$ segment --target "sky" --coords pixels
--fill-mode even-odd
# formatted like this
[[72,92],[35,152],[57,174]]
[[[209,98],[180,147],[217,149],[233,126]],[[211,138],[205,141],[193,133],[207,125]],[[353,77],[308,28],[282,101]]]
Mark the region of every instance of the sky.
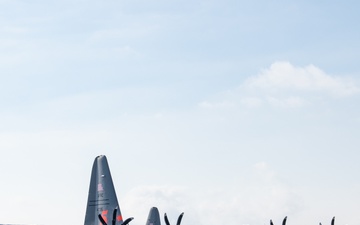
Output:
[[360,175],[359,131],[360,127],[360,30],[358,24],[360,3],[356,1],[260,0],[256,1],[228,0],[219,1],[211,0],[61,0],[0,0],[0,167],[1,185],[0,224],[83,225],[92,163],[97,155],[107,155],[123,216],[135,218],[131,225],[144,225],[150,208],[157,205],[162,216],[166,212],[173,225],[181,212],[185,212],[182,224],[265,225],[272,219],[276,225],[287,215],[289,225],[329,223],[334,215],[338,225],[360,225]]

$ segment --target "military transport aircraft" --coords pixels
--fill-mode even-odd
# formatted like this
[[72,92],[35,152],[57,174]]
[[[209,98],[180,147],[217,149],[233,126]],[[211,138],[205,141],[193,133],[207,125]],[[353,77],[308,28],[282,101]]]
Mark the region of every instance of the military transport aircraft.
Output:
[[[90,182],[86,212],[84,225],[108,225],[111,218],[111,225],[127,225],[133,218],[133,217],[123,220],[120,208],[118,202],[111,175],[106,156],[102,155],[96,157],[93,164]],[[155,207],[151,207],[146,224],[147,225],[161,225],[159,213],[158,209]],[[184,212],[179,217],[177,221],[177,225],[180,225]],[[166,214],[165,212],[164,220],[165,218],[166,225],[170,225]]]

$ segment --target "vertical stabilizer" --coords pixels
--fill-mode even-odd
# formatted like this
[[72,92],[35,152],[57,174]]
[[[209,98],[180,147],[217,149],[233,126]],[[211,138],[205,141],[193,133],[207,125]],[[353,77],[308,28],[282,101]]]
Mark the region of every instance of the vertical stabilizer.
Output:
[[158,209],[156,207],[152,207],[150,210],[146,224],[147,225],[161,225],[159,213]]
[[98,215],[100,214],[106,223],[111,224],[113,217],[113,213],[116,213],[115,220],[115,224],[118,225],[122,224],[123,221],[117,198],[115,191],[106,156],[103,155],[96,157],[92,168],[88,198],[84,225],[103,225],[99,220]]

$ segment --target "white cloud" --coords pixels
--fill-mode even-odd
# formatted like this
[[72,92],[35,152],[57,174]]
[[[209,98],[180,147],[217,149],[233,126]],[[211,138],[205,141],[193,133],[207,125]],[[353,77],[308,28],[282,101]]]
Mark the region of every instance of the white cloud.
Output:
[[229,101],[215,102],[211,102],[206,101],[202,102],[198,105],[202,108],[216,109],[223,108],[231,108],[235,106],[235,103]]
[[213,101],[207,100],[199,104],[202,108],[215,109],[224,108],[228,109],[238,106],[248,108],[257,108],[267,106],[282,108],[300,108],[312,105],[316,102],[331,98],[341,98],[350,97],[360,93],[360,88],[355,81],[350,78],[329,75],[314,65],[310,65],[303,67],[297,67],[288,62],[275,62],[269,68],[262,71],[257,75],[247,78],[237,89],[229,90],[218,95]]
[[253,167],[255,171],[261,177],[265,178],[265,180],[269,180],[274,179],[275,174],[271,169],[270,171],[268,164],[264,162],[259,162],[255,164],[254,165]]
[[139,225],[144,223],[149,210],[153,206],[157,206],[160,212],[161,218],[166,211],[172,224],[174,224],[179,214],[183,211],[185,212],[183,223],[188,225],[203,224],[262,224],[266,222],[271,218],[276,219],[282,218],[286,215],[290,215],[298,209],[297,198],[295,193],[292,188],[277,179],[274,171],[264,162],[259,162],[253,166],[249,179],[239,178],[242,181],[235,185],[218,188],[210,186],[202,189],[197,187],[157,186],[144,186],[133,189],[127,194],[123,204],[127,214],[136,216],[137,220],[132,223],[135,225]]
[[172,217],[177,216],[183,211],[185,211],[185,216],[184,221],[188,220],[189,216],[194,209],[189,210],[193,205],[188,203],[191,202],[188,195],[189,191],[186,187],[170,186],[142,186],[131,189],[129,193],[125,197],[124,201],[121,202],[121,205],[123,205],[122,210],[124,215],[133,216],[136,218],[131,224],[138,225],[142,225],[145,223],[150,207],[157,207],[160,213],[160,217],[163,218],[163,214],[166,212],[169,216],[169,220],[171,221],[178,218],[174,218]]
[[302,107],[308,104],[309,104],[306,100],[300,97],[290,97],[282,98],[271,97],[267,97],[267,101],[271,106],[287,108],[297,108]]
[[309,65],[304,67],[296,67],[288,62],[276,62],[271,65],[269,69],[264,70],[258,75],[247,79],[243,86],[250,88],[275,91],[282,91],[286,90],[297,91],[316,91],[326,93],[337,96],[348,96],[356,94],[360,92],[360,90],[353,81],[338,77],[328,75],[320,69],[313,65]]
[[263,104],[263,100],[261,98],[255,97],[244,97],[240,99],[240,102],[241,104],[246,106],[250,108],[255,108],[259,107]]

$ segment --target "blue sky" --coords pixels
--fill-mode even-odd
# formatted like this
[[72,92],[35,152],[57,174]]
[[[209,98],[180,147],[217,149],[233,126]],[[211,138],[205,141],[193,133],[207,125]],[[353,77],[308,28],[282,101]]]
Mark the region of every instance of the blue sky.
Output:
[[133,225],[144,224],[150,207],[158,206],[161,213],[167,212],[174,220],[184,210],[184,224],[268,224],[271,218],[278,224],[288,215],[288,224],[328,224],[334,215],[338,224],[359,224],[360,219],[357,211],[360,200],[358,175],[360,111],[359,105],[360,85],[358,60],[360,55],[358,2],[354,1],[222,1],[106,0],[42,1],[0,0],[0,133],[2,196],[0,222],[22,224],[83,224],[91,165],[96,155],[105,154],[108,158],[124,216],[134,216]]

